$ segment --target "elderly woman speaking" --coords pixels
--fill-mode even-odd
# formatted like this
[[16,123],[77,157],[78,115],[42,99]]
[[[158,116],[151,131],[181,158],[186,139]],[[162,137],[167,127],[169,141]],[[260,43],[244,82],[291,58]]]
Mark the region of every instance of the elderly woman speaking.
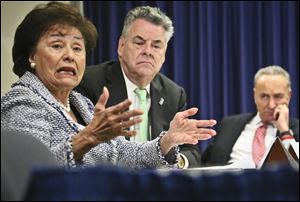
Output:
[[108,90],[104,87],[102,94],[94,108],[90,100],[73,90],[81,80],[85,69],[86,55],[91,52],[95,45],[98,34],[93,24],[82,16],[79,11],[70,5],[57,2],[51,2],[45,5],[39,5],[28,14],[16,30],[13,49],[14,73],[21,78],[12,85],[12,89],[1,98],[1,128],[18,131],[26,135],[31,135],[38,139],[50,149],[61,165],[73,167],[91,165],[100,162],[136,168],[151,167],[176,167],[176,159],[178,155],[178,145],[187,143],[196,144],[199,140],[208,139],[216,133],[213,129],[199,128],[215,125],[215,120],[196,120],[187,118],[197,113],[197,108],[192,108],[177,114],[171,123],[168,131],[162,131],[161,135],[154,140],[143,143],[131,142],[124,138],[136,135],[136,131],[128,131],[129,127],[141,122],[140,116],[143,112],[139,109],[127,111],[132,101],[127,100],[108,108],[104,108],[109,96]]

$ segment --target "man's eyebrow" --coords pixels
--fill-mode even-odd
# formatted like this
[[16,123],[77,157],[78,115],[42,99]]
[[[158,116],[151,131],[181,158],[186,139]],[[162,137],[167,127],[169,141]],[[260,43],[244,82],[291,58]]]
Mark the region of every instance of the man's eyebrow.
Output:
[[160,40],[154,40],[154,42],[152,43],[159,44],[159,43],[162,44],[164,43]]
[[[132,38],[134,39],[138,39],[143,41],[147,41],[142,37],[143,36],[137,35]],[[158,40],[155,40],[152,42],[157,44],[158,43],[163,43],[159,38]]]
[[139,35],[137,35],[133,37],[133,39],[137,39],[145,41],[145,39]]
[[284,94],[285,93],[280,93],[282,92],[278,93],[275,93],[274,96],[280,96]]

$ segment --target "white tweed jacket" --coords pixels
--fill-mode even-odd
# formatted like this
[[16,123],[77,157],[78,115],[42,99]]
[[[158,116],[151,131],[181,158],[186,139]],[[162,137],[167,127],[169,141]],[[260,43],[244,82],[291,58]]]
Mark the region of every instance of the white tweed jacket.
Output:
[[[141,168],[176,167],[176,165],[170,165],[160,153],[159,138],[143,143],[138,143],[126,140],[124,137],[120,136],[106,143],[102,143],[92,149],[84,155],[83,159],[79,162],[74,162],[70,141],[71,137],[79,131],[79,127],[66,113],[43,83],[33,73],[26,72],[17,82],[12,85],[12,89],[1,98],[1,128],[18,131],[22,134],[31,135],[38,139],[50,149],[57,159],[59,163],[65,166],[81,166],[94,165],[97,163],[111,163],[117,165],[133,168]],[[77,110],[87,125],[91,121],[93,116],[94,106],[90,100],[77,92],[72,91],[69,98],[71,103]],[[178,155],[176,152],[174,155]]]

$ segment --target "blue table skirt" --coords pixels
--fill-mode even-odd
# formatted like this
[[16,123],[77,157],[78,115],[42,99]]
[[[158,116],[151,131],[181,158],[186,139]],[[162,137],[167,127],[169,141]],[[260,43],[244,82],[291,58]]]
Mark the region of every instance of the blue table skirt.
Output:
[[156,200],[160,201],[165,200],[223,200],[277,200],[281,201],[294,200],[299,200],[299,171],[295,170],[290,167],[280,167],[270,168],[263,170],[246,170],[235,172],[217,172],[217,173],[198,171],[187,171],[177,170],[165,172],[159,172],[155,170],[144,170],[134,171],[123,168],[115,167],[99,167],[76,169],[35,169],[26,195],[26,200],[79,200],[83,201],[88,200]]

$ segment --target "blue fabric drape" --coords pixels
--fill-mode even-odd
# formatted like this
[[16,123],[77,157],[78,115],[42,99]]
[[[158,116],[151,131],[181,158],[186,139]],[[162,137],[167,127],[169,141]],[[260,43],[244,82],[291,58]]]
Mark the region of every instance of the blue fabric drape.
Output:
[[243,170],[217,172],[196,170],[166,170],[156,171],[144,169],[134,171],[118,167],[109,167],[99,166],[90,168],[74,169],[38,168],[33,170],[24,201],[295,201],[299,200],[299,171],[286,166],[276,166],[261,170],[250,169],[242,171]]
[[291,75],[293,95],[290,105],[290,112],[293,117],[299,117],[299,38],[299,1],[235,1],[231,2],[213,1],[125,1],[101,1],[97,2],[85,1],[84,6],[85,16],[95,24],[100,34],[97,47],[93,54],[88,60],[88,64],[95,64],[117,58],[117,49],[118,41],[122,28],[123,21],[128,10],[136,6],[143,5],[158,6],[174,21],[175,34],[169,43],[165,63],[160,71],[185,88],[188,98],[188,107],[195,106],[199,107],[199,112],[196,118],[207,119],[213,118],[219,121],[225,116],[240,113],[256,111],[253,99],[253,78],[256,71],[260,68],[269,65],[279,65],[285,68]]

